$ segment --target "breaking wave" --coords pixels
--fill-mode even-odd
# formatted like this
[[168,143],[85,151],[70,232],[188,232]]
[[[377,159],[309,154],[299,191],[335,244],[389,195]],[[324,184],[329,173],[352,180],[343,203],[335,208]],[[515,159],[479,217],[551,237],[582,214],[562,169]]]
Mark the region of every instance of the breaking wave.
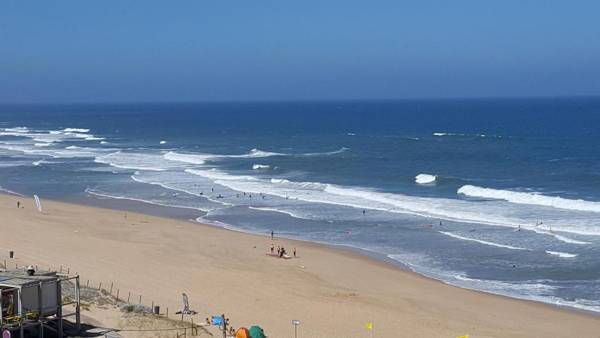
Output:
[[517,192],[513,191],[479,187],[471,185],[465,185],[458,189],[457,193],[467,196],[472,197],[503,200],[511,203],[535,205],[544,206],[562,209],[570,210],[594,212],[600,212],[600,202],[591,202],[591,201],[567,199],[556,196],[549,196],[536,193]]
[[434,175],[426,174],[420,174],[415,177],[415,182],[418,184],[431,184],[436,182],[436,178],[438,178]]
[[574,254],[562,252],[552,251],[546,250],[545,252],[551,255],[557,256],[561,258],[573,258],[579,256],[576,254]]
[[203,164],[212,157],[211,155],[191,154],[178,153],[176,152],[170,151],[164,154],[164,158],[168,160],[175,161],[183,162],[193,164]]
[[253,170],[265,170],[270,168],[270,165],[254,164],[252,167]]
[[529,249],[519,247],[491,242],[472,238],[462,236],[454,234],[449,232],[443,231],[439,231],[439,234],[440,233],[453,238],[462,240],[475,242],[486,245],[491,246],[509,249],[514,250],[527,250]]

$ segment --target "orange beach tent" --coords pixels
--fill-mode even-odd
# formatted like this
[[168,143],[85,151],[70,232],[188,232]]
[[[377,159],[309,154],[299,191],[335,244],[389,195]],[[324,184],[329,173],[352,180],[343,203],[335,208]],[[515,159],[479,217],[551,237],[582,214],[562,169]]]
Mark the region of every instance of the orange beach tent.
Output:
[[236,332],[235,338],[251,338],[250,334],[247,328],[241,327]]

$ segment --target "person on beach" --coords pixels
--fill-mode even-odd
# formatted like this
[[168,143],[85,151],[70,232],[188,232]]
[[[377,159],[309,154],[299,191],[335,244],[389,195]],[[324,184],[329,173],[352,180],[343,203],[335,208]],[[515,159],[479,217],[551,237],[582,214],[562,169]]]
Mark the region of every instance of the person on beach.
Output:
[[293,255],[295,259],[297,256],[297,252],[296,247],[294,247],[293,251]]
[[270,251],[272,255],[274,252],[274,245],[272,244],[270,248]]
[[278,257],[282,258],[283,258],[283,257],[286,253],[285,249],[282,247],[280,251],[280,256]]
[[20,206],[20,201],[15,202],[17,203],[17,207],[19,210]]
[[274,232],[275,231],[271,230],[271,240],[275,239],[274,238]]

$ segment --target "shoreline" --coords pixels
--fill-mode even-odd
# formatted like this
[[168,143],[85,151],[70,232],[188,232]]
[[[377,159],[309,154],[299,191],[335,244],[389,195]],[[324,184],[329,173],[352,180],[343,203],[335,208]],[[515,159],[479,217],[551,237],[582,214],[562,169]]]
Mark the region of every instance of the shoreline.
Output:
[[[507,303],[509,308],[514,307],[526,308],[530,311],[545,313],[550,313],[559,317],[563,316],[577,318],[582,321],[591,321],[586,325],[591,325],[595,330],[600,331],[600,317],[597,313],[580,309],[545,303],[533,300],[520,299],[478,290],[462,288],[421,274],[401,266],[394,261],[381,259],[374,253],[370,255],[364,250],[353,248],[346,246],[314,242],[300,239],[292,239],[277,237],[277,240],[286,245],[290,244],[302,248],[300,261],[305,261],[302,257],[303,252],[317,253],[317,256],[322,256],[334,262],[345,261],[346,267],[353,268],[356,264],[358,270],[365,271],[364,278],[370,278],[369,273],[376,271],[381,274],[390,275],[383,279],[372,276],[373,280],[340,282],[333,278],[326,283],[328,288],[331,287],[337,291],[333,292],[333,300],[329,299],[321,306],[325,307],[329,307],[332,303],[336,304],[340,300],[334,295],[342,294],[341,298],[346,300],[361,296],[365,293],[377,300],[378,305],[377,309],[390,307],[389,298],[393,299],[397,291],[392,286],[403,282],[410,281],[411,287],[416,289],[418,299],[426,294],[429,288],[440,289],[441,294],[450,295],[451,299],[457,298],[459,305],[453,304],[460,307],[463,298],[474,298],[480,301],[495,303]],[[212,224],[204,224],[197,221],[168,218],[140,213],[136,211],[126,211],[129,213],[124,224],[129,222],[128,217],[135,220],[144,219],[148,219],[139,223],[152,224],[152,229],[148,228],[149,231],[162,233],[169,228],[163,228],[163,224],[167,224],[175,227],[188,228],[189,232],[200,235],[196,240],[201,238],[203,234],[209,233],[218,237],[225,241],[225,243],[234,242],[239,239],[243,242],[249,241],[253,243],[269,243],[269,237],[265,234],[256,234],[234,229],[231,229]],[[85,203],[79,204],[68,202],[49,200],[45,200],[42,202],[50,207],[49,217],[52,217],[54,213],[67,214],[60,218],[67,223],[70,228],[80,226],[74,224],[68,223],[73,221],[74,215],[68,215],[67,211],[71,209],[76,209],[78,214],[85,215],[110,215],[110,219],[114,221],[121,218],[123,210],[118,211],[111,208],[106,208],[99,206],[89,206]],[[27,216],[35,221],[44,218],[44,214],[38,216],[34,210],[33,211],[31,198],[26,198],[4,194],[0,194],[0,201],[5,202],[9,201],[13,202],[19,199],[27,206]],[[308,280],[302,279],[302,283],[306,283],[308,287],[315,286],[310,284],[320,285],[320,281],[325,275],[331,277],[326,263],[325,270],[321,270],[317,269],[316,274],[317,280],[315,281],[310,278]],[[104,240],[106,236],[112,237],[117,232],[122,232],[123,228],[115,227],[108,229],[90,227],[95,231],[99,232],[106,231],[106,233],[99,239]],[[249,265],[256,263],[255,269],[261,270],[264,258],[260,254],[247,261]],[[379,292],[370,295],[370,288],[377,285],[385,285],[386,289],[381,300]],[[281,272],[287,276],[291,276],[295,278],[299,278],[296,271],[288,271],[286,270]],[[11,217],[10,211],[11,207],[15,209],[13,205],[9,207],[2,206],[1,211],[8,212]],[[307,300],[300,296],[301,300],[298,304],[311,303],[311,297]],[[142,239],[146,236],[143,231],[134,235],[137,242],[139,235]],[[283,290],[280,296],[287,302],[287,291]],[[210,250],[201,253],[207,256],[211,257],[215,254]],[[148,244],[157,245],[156,238],[149,242],[142,241],[143,244]],[[236,271],[226,271],[227,276],[231,272],[235,277],[242,272]],[[496,336],[495,334],[487,335],[476,335],[477,332],[471,331],[472,336],[488,336],[492,337]],[[370,305],[376,300],[370,300],[362,304],[362,299],[359,305]],[[157,261],[171,262],[169,259],[164,260],[164,257],[155,257]],[[469,332],[462,332],[464,333],[445,330],[439,332],[450,332],[457,335]],[[314,261],[310,261],[311,264],[322,265],[323,262],[319,262],[318,259]],[[344,305],[350,308],[355,308],[355,304],[351,302]],[[103,273],[110,270],[110,266],[102,266]],[[438,302],[443,303],[447,300],[442,299],[438,300],[428,300],[434,303]],[[257,244],[249,252],[256,255]],[[261,288],[259,283],[258,289],[250,288],[246,291],[251,290],[256,293]],[[404,280],[399,283],[393,279],[394,276]],[[6,247],[6,241],[0,240],[1,247]],[[339,274],[348,274],[347,270],[339,270]],[[231,264],[235,266],[239,263],[233,258]],[[240,253],[232,249],[232,253],[234,257]],[[275,327],[274,330],[267,330],[278,332],[283,329]],[[341,292],[338,290],[356,290],[358,291]],[[393,332],[394,326],[389,327],[389,332]],[[96,240],[96,236],[91,236],[89,240]],[[217,274],[223,271],[218,269],[213,273]],[[286,264],[287,262],[276,260],[278,263]],[[412,305],[419,309],[418,300],[417,303]],[[477,313],[485,308],[480,308],[473,313]],[[314,297],[318,299],[322,295],[318,294]],[[158,247],[162,246],[159,237]],[[225,250],[217,246],[216,250]],[[510,311],[503,315],[510,316]],[[267,262],[272,265],[273,259]],[[21,250],[17,248],[17,256]],[[212,264],[215,262],[209,259],[208,261]],[[252,314],[246,314],[242,317],[250,316]],[[190,240],[192,244],[197,242]],[[454,316],[454,314],[446,314],[450,316]],[[313,308],[310,306],[305,309],[309,309]],[[274,268],[278,269],[281,267],[277,266]],[[243,272],[247,269],[241,268]],[[79,227],[76,232],[80,232]],[[268,276],[271,272],[266,272]],[[265,328],[270,328],[266,324]],[[361,332],[354,330],[351,332]],[[518,332],[514,332],[518,337]],[[146,204],[142,202],[135,203]],[[41,257],[35,257],[37,260]],[[228,311],[226,308],[222,311]],[[414,332],[423,332],[418,330]],[[300,270],[304,270],[303,266]],[[395,315],[399,315],[396,311]],[[255,262],[257,258],[259,261]],[[297,260],[290,260],[294,262]],[[524,337],[529,335],[525,334]]]
[[[192,219],[184,217],[177,217],[177,214],[181,215],[185,214],[183,211],[195,210],[199,213],[204,213],[201,210],[192,208],[171,206],[156,204],[144,201],[126,198],[120,199],[86,193],[85,195],[90,198],[90,203],[79,204],[94,207],[112,210],[119,210],[134,212],[143,214],[189,222],[203,226],[207,226],[234,232],[267,238],[269,235],[258,232],[246,231],[235,227],[225,223],[205,221],[203,222],[196,220],[204,216],[195,217]],[[538,303],[547,306],[577,313],[581,313],[595,317],[600,317],[600,312],[579,308],[572,306],[551,303],[533,299],[521,298],[489,291],[459,286],[443,280],[432,277],[414,270],[407,264],[393,259],[384,254],[349,245],[329,243],[284,236],[277,236],[293,242],[299,242],[319,246],[323,248],[343,251],[347,253],[357,254],[362,258],[368,259],[373,263],[382,263],[405,272],[411,273],[429,280],[460,289],[472,291],[493,296],[502,297],[521,301]],[[165,216],[165,214],[160,212],[149,214],[142,210],[147,210],[149,206],[167,211],[175,209],[179,209],[183,210],[181,213],[169,213],[173,216]],[[130,203],[131,208],[124,207],[117,209],[113,207],[123,203],[124,202]],[[99,206],[99,201],[107,201],[109,206]],[[78,203],[66,201],[66,203]]]

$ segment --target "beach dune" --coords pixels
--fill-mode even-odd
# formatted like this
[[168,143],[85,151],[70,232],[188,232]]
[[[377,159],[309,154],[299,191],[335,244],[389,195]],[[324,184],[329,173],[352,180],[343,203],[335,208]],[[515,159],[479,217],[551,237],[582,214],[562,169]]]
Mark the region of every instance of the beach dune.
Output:
[[[301,320],[298,337],[369,337],[364,323],[373,322],[373,337],[454,337],[466,334],[474,337],[600,337],[600,316],[528,301],[517,300],[454,287],[416,274],[353,252],[309,243],[276,238],[274,245],[284,246],[289,253],[296,246],[300,258],[283,260],[267,255],[272,242],[269,236],[257,236],[200,224],[127,212],[48,201],[44,201],[44,213],[37,212],[32,199],[1,195],[0,200],[0,262],[6,259],[9,266],[31,264],[43,267],[62,268],[81,274],[82,282],[113,284],[123,298],[131,294],[132,301],[157,304],[173,313],[181,308],[181,292],[188,293],[191,308],[199,312],[198,321],[212,315],[225,313],[234,327],[261,325],[270,337],[293,337],[292,320]],[[15,259],[8,259],[8,250],[15,251]],[[24,208],[16,209],[16,200],[21,201]]]

